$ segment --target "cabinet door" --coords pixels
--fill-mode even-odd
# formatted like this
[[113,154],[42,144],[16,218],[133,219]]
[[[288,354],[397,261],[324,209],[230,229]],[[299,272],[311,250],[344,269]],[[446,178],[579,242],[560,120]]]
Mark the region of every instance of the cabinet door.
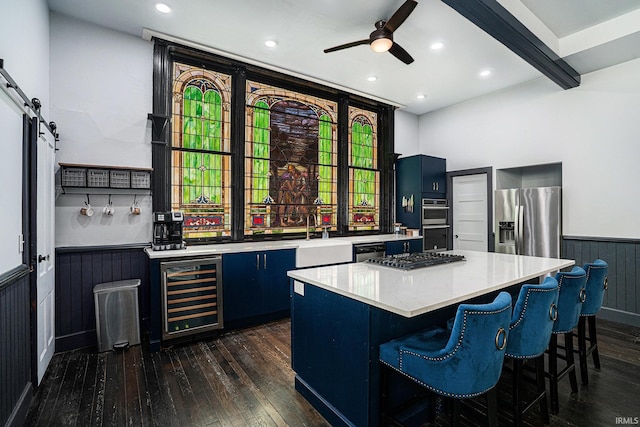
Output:
[[405,253],[411,253],[422,252],[422,241],[421,237],[416,239],[405,240],[399,241],[391,241],[385,242],[386,250],[385,249],[386,255],[393,255]]
[[263,257],[265,264],[262,271],[262,287],[265,294],[263,310],[265,314],[276,313],[282,311],[290,310],[290,299],[289,282],[286,272],[295,268],[295,249],[288,250],[278,250],[265,252],[266,257]]
[[223,255],[223,297],[224,311],[223,313],[225,321],[230,321],[247,318],[261,314],[262,288],[259,280],[262,274],[262,252],[249,252],[247,253],[241,253],[227,254]]
[[[423,191],[422,181],[419,177],[421,174],[421,168],[422,156],[412,156],[398,159],[396,166],[396,220],[409,228],[419,228],[421,224],[421,195]],[[403,206],[403,198],[407,202],[413,201],[413,206]]]
[[412,253],[418,253],[423,252],[423,243],[422,238],[417,238],[419,239],[413,239],[408,241],[409,245],[409,252]]
[[389,242],[385,242],[385,254],[388,255],[394,255],[403,253],[405,249],[404,241],[393,241]]
[[446,160],[442,158],[427,156],[423,156],[422,163],[423,191],[423,195],[427,197],[440,198],[444,198],[446,195]]

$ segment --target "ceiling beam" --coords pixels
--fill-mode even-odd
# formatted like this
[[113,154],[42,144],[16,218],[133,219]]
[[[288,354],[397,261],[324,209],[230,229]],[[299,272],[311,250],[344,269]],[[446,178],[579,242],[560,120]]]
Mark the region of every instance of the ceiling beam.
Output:
[[569,89],[580,85],[580,74],[575,70],[537,37],[495,0],[441,0],[446,4],[503,44],[562,88]]

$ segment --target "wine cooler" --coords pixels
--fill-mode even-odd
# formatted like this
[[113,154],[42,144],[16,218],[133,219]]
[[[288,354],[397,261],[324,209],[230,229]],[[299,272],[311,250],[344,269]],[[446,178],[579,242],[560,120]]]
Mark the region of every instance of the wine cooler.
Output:
[[223,328],[222,297],[222,266],[221,257],[212,257],[204,259],[184,260],[160,263],[160,269],[162,280],[163,310],[163,331],[162,338],[166,340],[215,329]]

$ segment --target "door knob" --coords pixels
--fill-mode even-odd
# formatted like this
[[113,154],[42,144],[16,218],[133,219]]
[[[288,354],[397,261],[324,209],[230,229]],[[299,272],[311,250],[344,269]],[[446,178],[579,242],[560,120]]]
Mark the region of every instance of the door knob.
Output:
[[455,238],[457,239],[459,237],[456,233]]
[[46,256],[42,255],[39,255],[38,257],[38,261],[39,263],[44,261],[46,260],[48,261],[50,257],[48,253]]

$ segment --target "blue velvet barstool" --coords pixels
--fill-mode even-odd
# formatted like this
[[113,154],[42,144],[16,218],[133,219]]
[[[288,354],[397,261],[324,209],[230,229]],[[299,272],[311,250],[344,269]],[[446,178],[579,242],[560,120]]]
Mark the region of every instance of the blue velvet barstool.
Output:
[[[586,283],[586,271],[580,267],[575,267],[569,272],[558,272],[555,277],[559,284],[558,309],[558,315],[555,321],[549,345],[549,372],[550,392],[551,412],[557,414],[559,410],[558,381],[568,374],[569,375],[572,392],[578,392],[578,388],[575,367],[573,341],[573,329],[577,327],[583,303],[586,297],[585,287]],[[564,334],[564,355],[558,354],[558,334]],[[558,372],[558,358],[566,360],[566,366]]]
[[[497,425],[497,402],[495,390],[502,369],[511,315],[511,295],[502,291],[490,304],[462,304],[458,307],[452,329],[436,328],[405,336],[380,345],[380,362],[410,379],[436,394],[454,399],[453,421],[456,422],[459,409],[459,400],[487,393],[488,405],[487,414],[491,425]],[[384,424],[385,410],[383,402],[382,416]],[[383,401],[386,391],[382,389]]]
[[[521,426],[523,414],[535,405],[539,404],[543,419],[546,425],[550,423],[545,384],[544,355],[549,344],[554,322],[557,318],[557,307],[559,288],[557,280],[552,277],[547,277],[541,285],[523,285],[515,304],[509,330],[509,338],[505,354],[507,358],[513,359],[513,387],[512,391],[513,405],[513,419],[514,425]],[[523,368],[524,362],[528,359],[533,359],[535,363],[536,381],[537,391],[536,396],[525,405],[522,392]]]
[[[600,369],[600,362],[597,344],[596,321],[596,315],[601,308],[603,301],[604,293],[608,286],[608,264],[604,261],[600,259],[596,259],[593,263],[588,263],[583,266],[586,273],[586,298],[582,306],[578,326],[578,342],[581,377],[583,384],[588,384],[587,358],[590,353],[596,368]],[[586,333],[587,321],[589,332],[588,336]],[[587,341],[590,343],[587,348]]]

